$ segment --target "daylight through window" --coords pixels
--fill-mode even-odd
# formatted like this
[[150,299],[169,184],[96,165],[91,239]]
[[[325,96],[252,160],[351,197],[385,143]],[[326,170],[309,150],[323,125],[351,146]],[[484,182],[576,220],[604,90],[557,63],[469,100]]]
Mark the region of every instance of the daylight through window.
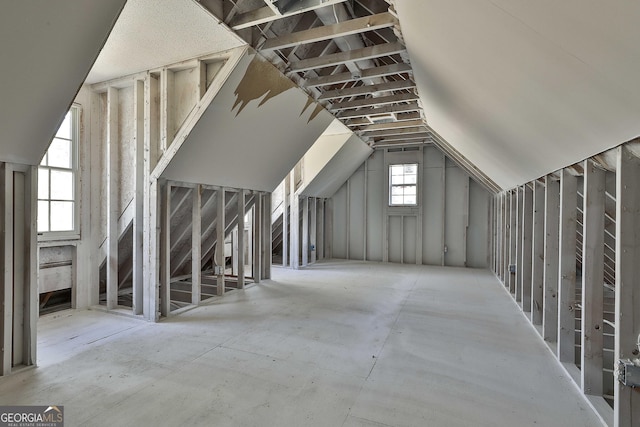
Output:
[[417,206],[417,184],[418,164],[398,164],[389,166],[389,206]]
[[39,233],[52,232],[64,232],[75,231],[75,184],[77,140],[77,117],[78,113],[76,108],[72,108],[67,114],[43,158],[38,171],[38,206],[37,227]]

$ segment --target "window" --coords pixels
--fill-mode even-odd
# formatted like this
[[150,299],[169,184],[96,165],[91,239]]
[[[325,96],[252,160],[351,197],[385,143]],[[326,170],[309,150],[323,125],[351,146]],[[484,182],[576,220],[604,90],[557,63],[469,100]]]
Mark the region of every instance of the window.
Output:
[[37,225],[38,233],[59,232],[76,232],[76,199],[77,127],[78,109],[73,107],[67,114],[43,158],[38,171],[38,204]]
[[389,206],[417,206],[417,186],[418,164],[397,164],[389,166]]

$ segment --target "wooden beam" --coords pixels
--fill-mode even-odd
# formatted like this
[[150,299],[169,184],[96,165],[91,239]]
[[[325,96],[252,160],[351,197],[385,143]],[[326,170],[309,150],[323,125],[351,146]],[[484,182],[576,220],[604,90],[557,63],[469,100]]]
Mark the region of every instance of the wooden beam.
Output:
[[543,323],[543,339],[548,342],[556,342],[558,331],[558,295],[559,241],[559,224],[560,186],[560,182],[550,175],[545,176],[545,215],[544,238],[544,300]]
[[167,318],[170,314],[171,308],[170,294],[171,276],[170,264],[171,258],[171,192],[172,186],[168,181],[164,187],[164,196],[161,201],[162,207],[161,253],[160,268],[160,280],[161,292],[160,301],[161,315]]
[[309,201],[308,197],[304,197],[302,201],[302,246],[301,244],[302,252],[302,266],[307,266],[309,259]]
[[271,193],[263,193],[262,196],[262,206],[261,204],[263,223],[262,228],[262,255],[263,259],[262,264],[262,279],[266,280],[271,278],[272,254],[272,225],[271,218],[272,208]]
[[135,161],[134,165],[135,171],[134,217],[133,224],[133,253],[132,257],[133,269],[133,295],[132,308],[133,314],[139,315],[143,314],[143,301],[144,287],[143,280],[144,262],[143,241],[144,219],[144,188],[146,183],[145,176],[145,94],[144,81],[138,79],[134,84],[134,151]]
[[581,387],[584,394],[602,396],[603,390],[603,325],[604,253],[605,184],[605,171],[596,167],[593,161],[587,159],[584,164],[583,223],[582,270],[581,339]]
[[106,245],[107,251],[106,276],[107,308],[112,309],[116,308],[118,304],[118,239],[119,196],[118,187],[119,183],[118,150],[119,143],[118,139],[119,121],[118,111],[119,101],[119,90],[110,87],[107,91],[107,157],[106,161],[107,173],[107,221],[107,241]]
[[244,289],[245,285],[245,213],[245,190],[240,189],[237,194],[237,225],[238,229],[237,254],[237,281],[238,289]]
[[[314,197],[311,201],[310,212],[310,238],[309,236],[310,244],[310,263],[315,263],[317,259],[317,232],[318,226],[317,221],[318,199]],[[366,204],[365,206],[365,212],[366,210]],[[366,246],[365,248],[365,254],[366,252]]]
[[380,138],[397,136],[400,137],[405,135],[420,134],[428,134],[424,125],[411,127],[403,128],[395,128],[384,130],[373,131],[367,132],[357,132],[365,137],[372,138]]
[[160,82],[161,88],[161,96],[160,100],[161,106],[161,114],[160,118],[161,126],[160,134],[161,142],[161,149],[162,153],[165,153],[173,141],[175,134],[175,113],[174,90],[174,72],[167,68],[163,68],[161,74]]
[[[640,287],[637,282],[640,275],[640,217],[640,159],[634,156],[628,147],[623,145],[617,148],[616,191],[616,245],[615,328],[614,363],[619,360],[638,358],[638,337],[640,333]],[[619,427],[628,427],[637,426],[640,420],[640,392],[615,380],[614,393],[614,426]]]
[[373,107],[350,111],[341,111],[336,117],[342,120],[352,118],[385,115],[392,113],[396,113],[417,111],[421,110],[417,102],[408,102],[408,103],[375,108]]
[[9,164],[0,162],[0,182],[1,188],[0,195],[3,199],[0,204],[0,215],[2,216],[3,224],[0,228],[2,239],[0,246],[2,252],[0,262],[3,268],[2,281],[2,291],[0,309],[2,313],[1,320],[2,327],[0,331],[2,335],[2,339],[0,351],[2,353],[1,364],[1,375],[5,376],[10,374],[12,369],[12,353],[13,344],[12,340],[13,318],[13,203],[13,170]]
[[[329,108],[329,112],[335,112],[343,110],[367,107],[373,107],[382,106],[390,104],[395,104],[403,102],[416,101],[420,98],[416,93],[403,93],[393,95],[377,97],[371,97],[364,99],[334,103]],[[399,111],[392,107],[390,112]]]
[[307,88],[325,86],[345,83],[353,81],[372,79],[393,75],[409,73],[412,73],[412,69],[411,65],[404,63],[398,63],[394,64],[388,65],[365,69],[357,72],[347,72],[308,79],[303,86]]
[[215,263],[218,270],[216,273],[216,282],[217,286],[216,291],[216,295],[221,296],[225,293],[225,242],[225,231],[226,221],[225,217],[226,199],[225,188],[221,187],[218,191],[217,203],[216,228],[216,240]]
[[303,44],[312,43],[344,36],[366,32],[394,26],[398,23],[397,19],[391,13],[386,12],[378,14],[372,15],[341,22],[335,24],[322,26],[303,31],[287,34],[279,37],[268,39],[265,42],[258,50],[267,51],[297,46]]
[[202,226],[202,190],[201,186],[197,186],[191,191],[192,195],[192,225],[191,229],[192,233],[192,246],[191,250],[192,264],[191,268],[192,272],[191,280],[192,282],[192,304],[199,305],[201,298],[201,278],[202,270],[201,263],[202,241],[202,234],[201,230]]
[[[395,122],[373,124],[369,119],[365,117],[352,119],[345,123],[344,124],[354,130],[368,130],[371,126],[371,130],[390,128],[389,125],[393,126],[396,125],[402,127],[404,123],[408,122],[407,126],[415,126],[424,123],[420,113],[418,112],[410,112],[406,113],[395,114]],[[379,125],[379,129],[375,127]]]
[[559,273],[558,296],[558,340],[557,353],[559,361],[565,363],[575,363],[575,296],[576,274],[576,233],[577,211],[577,178],[570,173],[568,169],[563,169],[561,173],[560,186],[560,222],[559,245]]
[[325,200],[320,198],[318,205],[318,214],[317,221],[318,225],[317,238],[316,250],[317,254],[317,259],[320,260],[324,259],[325,255],[325,247],[324,243],[325,237],[324,225],[325,221]]
[[290,180],[290,242],[289,240],[290,248],[290,267],[294,269],[299,269],[299,247],[300,243],[299,226],[299,198],[295,191],[295,173],[292,171],[289,176]]
[[522,224],[523,224],[522,243],[521,275],[523,287],[522,290],[522,299],[521,303],[523,311],[527,312],[531,312],[531,288],[532,266],[532,247],[533,217],[533,194],[532,190],[528,185],[524,185],[523,190],[524,194]]
[[262,279],[262,263],[263,259],[262,255],[263,243],[263,213],[262,198],[260,193],[256,192],[254,196],[255,197],[254,212],[254,221],[253,225],[254,237],[253,247],[254,251],[253,258],[253,278],[255,283],[259,283]]
[[545,191],[544,184],[535,180],[533,192],[533,221],[532,244],[532,265],[531,288],[531,322],[535,325],[542,325],[543,313],[544,295],[543,291],[544,275],[544,215]]
[[248,12],[236,15],[227,23],[235,31],[257,25],[262,24],[309,11],[322,7],[329,6],[343,2],[347,0],[301,0],[296,2],[292,7],[284,11],[280,11],[280,14],[275,13],[270,6],[265,6]]
[[523,285],[521,272],[522,268],[522,245],[523,219],[522,215],[523,211],[523,191],[522,187],[518,187],[515,189],[516,195],[516,233],[515,231],[516,239],[516,258],[515,297],[516,302],[522,302],[522,287]]
[[300,60],[291,62],[287,70],[289,72],[299,72],[328,67],[333,67],[347,63],[376,58],[384,56],[388,56],[404,52],[406,48],[401,42],[394,42],[366,47],[364,48],[347,51],[343,51],[328,55]]
[[398,90],[406,90],[415,88],[416,84],[410,80],[400,80],[384,83],[380,83],[367,85],[367,84],[355,87],[326,91],[319,96],[317,100],[321,101],[341,98],[363,96],[374,93],[381,92],[386,92]]
[[367,132],[383,130],[401,129],[419,126],[424,126],[424,122],[421,118],[416,120],[399,121],[395,122],[383,123],[367,125],[353,131],[362,132]]
[[282,263],[283,267],[287,267],[289,263],[288,264],[289,254],[289,180],[287,175],[283,181],[283,210],[282,233]]
[[510,242],[509,254],[508,277],[509,292],[515,296],[516,282],[516,274],[511,267],[516,265],[517,261],[517,212],[518,214],[517,205],[517,189],[515,190],[511,190],[509,194],[510,204],[509,208],[510,210],[509,232]]

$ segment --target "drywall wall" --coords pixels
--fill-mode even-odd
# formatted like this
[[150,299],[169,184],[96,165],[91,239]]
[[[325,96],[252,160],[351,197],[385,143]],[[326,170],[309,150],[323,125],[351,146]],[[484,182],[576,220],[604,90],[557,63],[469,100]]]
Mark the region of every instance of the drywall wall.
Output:
[[333,120],[333,116],[312,100],[274,67],[252,51],[242,58],[191,132],[180,149],[162,174],[163,178],[184,182],[207,184],[267,191],[273,191]]
[[640,135],[638,116],[640,109],[640,86],[636,82],[640,71],[640,27],[636,24],[640,18],[640,2],[613,0],[607,2],[570,0],[511,1],[423,0],[395,2],[423,107],[431,127],[499,185],[508,189],[589,157]]
[[2,132],[0,147],[0,161],[34,165],[39,163],[108,36],[126,0],[87,0],[80,4],[75,0],[35,1],[4,1],[0,18],[0,51],[2,55],[2,66],[0,70],[0,92],[3,100],[0,104],[0,128]]
[[[387,152],[383,149],[376,150],[336,192],[331,198],[333,205],[333,256],[337,258],[360,259],[401,263],[476,267],[487,268],[488,244],[489,193],[452,162],[438,149],[432,146],[425,146],[416,151]],[[388,207],[388,168],[389,164],[415,162],[419,164],[419,204],[415,207]]]
[[366,144],[356,134],[322,135],[303,157],[305,187],[301,194],[305,196],[327,198],[332,196],[337,190],[374,150]]

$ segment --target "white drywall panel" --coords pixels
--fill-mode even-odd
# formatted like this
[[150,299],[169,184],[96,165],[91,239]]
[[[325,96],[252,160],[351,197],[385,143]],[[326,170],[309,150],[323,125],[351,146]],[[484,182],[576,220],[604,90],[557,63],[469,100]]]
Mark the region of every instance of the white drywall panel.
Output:
[[274,67],[252,51],[244,56],[192,130],[182,146],[165,170],[162,176],[176,181],[216,185],[272,192],[333,120],[332,116],[312,100]]
[[467,267],[486,268],[488,265],[488,239],[489,203],[490,195],[484,188],[472,179],[469,179],[469,224],[467,232]]
[[94,83],[160,67],[206,54],[234,48],[246,44],[239,37],[207,12],[196,1],[184,0],[128,0],[126,5],[108,40],[96,61],[88,77],[88,83]]
[[422,102],[431,126],[459,151],[503,188],[511,188],[583,159],[640,135],[638,116],[640,109],[640,86],[636,83],[640,70],[640,26],[640,3],[626,0],[594,1],[586,3],[580,0],[554,1],[494,0],[488,1],[444,0],[396,1],[396,6]]
[[403,223],[403,263],[412,264],[416,264],[417,260],[416,255],[416,250],[419,238],[417,234],[417,216],[405,216]]
[[77,0],[36,1],[30,0],[3,2],[0,17],[0,50],[2,57],[2,66],[0,70],[0,91],[2,98],[0,105],[0,128],[2,132],[0,147],[0,161],[34,165],[39,163],[108,36],[126,0],[88,0],[79,4]]
[[388,238],[388,262],[400,263],[402,260],[401,256],[403,232],[402,227],[403,217],[399,215],[392,215],[388,217],[388,230],[387,234]]
[[[322,141],[338,141],[344,137],[344,135],[339,135],[323,136],[314,145],[305,156],[304,169],[305,167],[305,177],[309,174],[312,178],[308,183],[302,194],[314,197],[322,197],[327,198],[332,196],[335,192],[349,177],[357,168],[361,166],[365,159],[374,151],[357,136],[353,134],[349,135],[348,138],[330,158],[328,155],[332,150],[328,150],[321,156],[318,155],[318,160],[311,160],[312,156],[316,156],[321,146],[315,147]],[[312,161],[311,171],[309,171],[308,160]],[[338,144],[334,142],[330,142],[334,147]]]
[[383,257],[382,228],[384,223],[383,216],[383,204],[388,201],[385,188],[386,174],[384,170],[383,156],[381,150],[376,150],[367,161],[368,174],[367,179],[367,259],[373,261],[382,261]]
[[331,244],[332,250],[332,256],[335,258],[347,258],[347,240],[348,236],[347,229],[347,187],[346,183],[333,195],[333,213],[332,240]]
[[464,171],[453,165],[453,163],[447,160],[447,165],[445,174],[445,189],[446,193],[445,206],[445,244],[447,250],[445,254],[445,265],[450,266],[465,266],[466,260],[466,241],[468,210],[468,195],[469,177]]
[[434,147],[425,147],[424,152],[423,177],[423,263],[429,265],[442,265],[443,246],[444,202],[445,200],[444,189],[444,174],[445,156],[440,150]]
[[364,220],[365,216],[364,205],[364,165],[362,165],[352,176],[349,180],[350,185],[349,200],[349,259],[363,259],[364,255]]

